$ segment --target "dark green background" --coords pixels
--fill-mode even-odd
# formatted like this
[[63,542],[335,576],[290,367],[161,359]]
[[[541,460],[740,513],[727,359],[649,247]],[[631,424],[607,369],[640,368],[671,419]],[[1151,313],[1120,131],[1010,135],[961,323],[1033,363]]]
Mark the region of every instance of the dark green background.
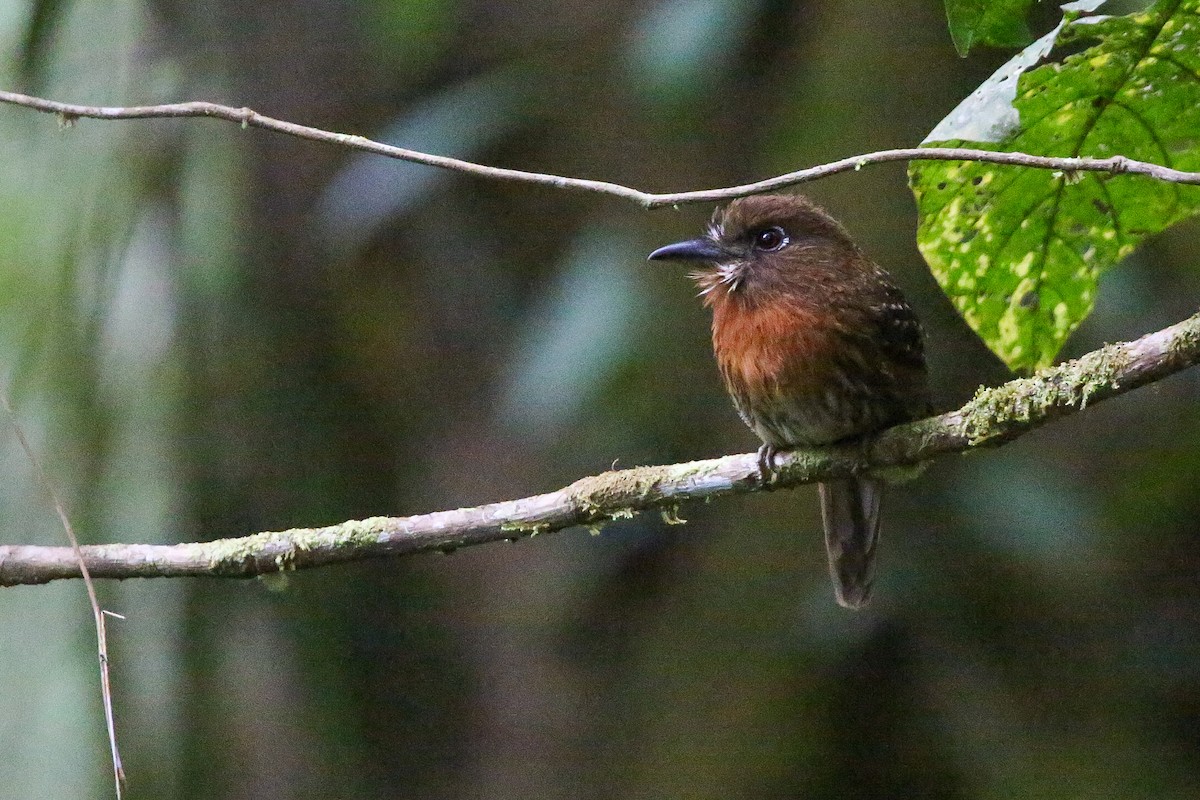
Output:
[[[1196,374],[1186,374],[1095,408],[996,451],[943,460],[888,497],[876,604],[856,615],[832,604],[811,488],[684,507],[685,527],[666,526],[657,516],[458,552],[293,574],[285,584],[196,580],[102,584],[104,605],[128,617],[110,623],[117,719],[133,798],[908,798],[1194,798],[1200,788],[1200,574]],[[410,514],[535,494],[607,468],[744,452],[758,444],[732,412],[710,360],[706,315],[680,269],[643,262],[650,248],[698,232],[710,209],[646,212],[613,199],[466,178],[212,121],[81,122],[60,132],[53,117],[0,107],[0,362],[19,413],[87,541],[181,542],[382,514]],[[113,105],[208,98],[290,120],[500,165],[676,190],[732,184],[878,148],[913,145],[1009,54],[955,55],[940,2],[502,2],[210,2],[16,4],[0,22],[7,85],[68,101]],[[82,584],[0,590],[0,797],[111,796],[92,633]],[[901,282],[925,320],[938,403],[949,408],[1007,374],[953,312],[919,257],[903,164],[839,176],[808,187]],[[1068,344],[1068,355],[1165,326],[1195,310],[1200,256],[1194,223],[1161,235],[1102,281],[1097,310]],[[52,510],[10,434],[1,441],[0,540],[61,544]]]

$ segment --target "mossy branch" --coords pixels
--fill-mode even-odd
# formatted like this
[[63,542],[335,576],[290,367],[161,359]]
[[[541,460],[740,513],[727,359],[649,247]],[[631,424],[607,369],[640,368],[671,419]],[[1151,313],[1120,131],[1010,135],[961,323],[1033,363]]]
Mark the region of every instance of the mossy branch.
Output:
[[[99,578],[207,576],[242,578],[370,558],[452,549],[489,542],[518,539],[577,526],[594,527],[653,508],[672,516],[681,502],[762,490],[755,453],[685,463],[613,471],[581,479],[558,491],[505,502],[406,517],[378,517],[323,527],[263,533],[209,542],[172,545],[109,544],[80,547],[91,576]],[[874,470],[912,465],[940,456],[1005,443],[1058,418],[1078,413],[1101,401],[1158,380],[1200,362],[1200,317],[1199,313],[1182,322],[1129,343],[1110,345],[1073,360],[994,388],[981,388],[972,400],[957,410],[885,431],[863,446],[804,449],[781,454],[778,486],[787,487]],[[80,577],[80,562],[72,547],[0,545],[0,586],[44,583],[55,579]]]

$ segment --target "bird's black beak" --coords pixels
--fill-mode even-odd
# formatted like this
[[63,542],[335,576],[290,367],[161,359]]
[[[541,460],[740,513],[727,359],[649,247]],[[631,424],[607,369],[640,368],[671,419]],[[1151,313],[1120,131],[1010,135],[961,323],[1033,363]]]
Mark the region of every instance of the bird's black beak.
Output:
[[713,239],[706,237],[670,244],[657,249],[648,256],[648,260],[672,260],[717,262],[727,258],[729,254],[722,249]]

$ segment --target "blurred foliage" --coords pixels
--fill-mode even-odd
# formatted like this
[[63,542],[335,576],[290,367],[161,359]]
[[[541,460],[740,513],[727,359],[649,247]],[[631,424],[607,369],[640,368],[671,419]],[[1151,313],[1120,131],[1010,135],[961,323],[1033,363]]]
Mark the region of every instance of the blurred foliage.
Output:
[[[989,453],[943,462],[889,495],[876,606],[853,616],[831,603],[813,492],[781,492],[684,508],[685,527],[648,515],[608,527],[424,557],[292,574],[286,584],[148,581],[101,585],[104,604],[127,618],[110,624],[118,725],[134,798],[433,797],[1192,798],[1200,782],[1200,636],[1197,375],[1184,374]],[[88,541],[186,541],[380,514],[415,513],[522,496],[619,464],[674,461],[752,449],[713,371],[706,315],[683,274],[642,261],[652,247],[699,231],[711,209],[648,214],[609,199],[492,183],[205,121],[81,122],[59,131],[54,118],[4,107],[0,127],[7,156],[0,223],[0,361],[19,413]],[[510,0],[371,0],[274,4],[119,2],[7,4],[0,18],[8,85],[31,80],[52,98],[110,105],[210,98],[275,116],[497,164],[673,190],[731,183],[916,139],[1000,65],[988,54],[958,59],[937,4],[739,0],[545,3]],[[3,590],[0,632],[0,797],[111,797],[90,619],[80,584]],[[925,319],[938,398],[947,407],[1007,375],[946,300],[915,247],[913,201],[898,167],[859,172],[808,187],[898,279]],[[1182,225],[1150,239],[1102,282],[1095,310],[1066,345],[1067,355],[1160,327],[1192,312],[1200,285],[1196,228]],[[3,540],[59,544],[62,532],[11,436],[0,446]]]
[[[1094,305],[1099,276],[1152,235],[1200,211],[1200,188],[1132,176],[1031,170],[980,163],[913,162],[910,178],[920,213],[919,244],[937,279],[968,323],[1011,368],[1029,369],[1048,365]],[[1114,17],[1082,17],[1071,11],[1056,37],[1041,40],[1001,69],[930,135],[928,142],[952,146],[976,144],[970,136],[986,129],[985,148],[1042,155],[1107,157],[1116,154],[1184,170],[1200,167],[1200,1],[1161,0],[1148,11]],[[1024,67],[1045,61],[1052,48],[1068,48],[1093,41],[1092,46],[1025,72]]]

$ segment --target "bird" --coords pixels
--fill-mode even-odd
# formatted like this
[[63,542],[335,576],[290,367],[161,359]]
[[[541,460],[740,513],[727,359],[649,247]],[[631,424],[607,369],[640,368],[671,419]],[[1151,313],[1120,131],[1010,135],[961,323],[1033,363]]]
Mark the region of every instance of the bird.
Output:
[[[739,416],[762,441],[758,461],[761,479],[768,487],[777,478],[776,454],[783,449],[865,441],[874,432],[928,415],[930,406],[922,327],[916,314],[890,276],[857,246],[844,226],[806,197],[798,194],[743,196],[716,210],[704,236],[659,247],[648,256],[651,261],[677,260],[705,265],[691,274],[704,304],[712,311],[712,342],[718,369]],[[881,478],[866,474],[819,484],[825,542],[836,601],[843,607],[859,610],[869,602],[873,587],[883,485]]]

